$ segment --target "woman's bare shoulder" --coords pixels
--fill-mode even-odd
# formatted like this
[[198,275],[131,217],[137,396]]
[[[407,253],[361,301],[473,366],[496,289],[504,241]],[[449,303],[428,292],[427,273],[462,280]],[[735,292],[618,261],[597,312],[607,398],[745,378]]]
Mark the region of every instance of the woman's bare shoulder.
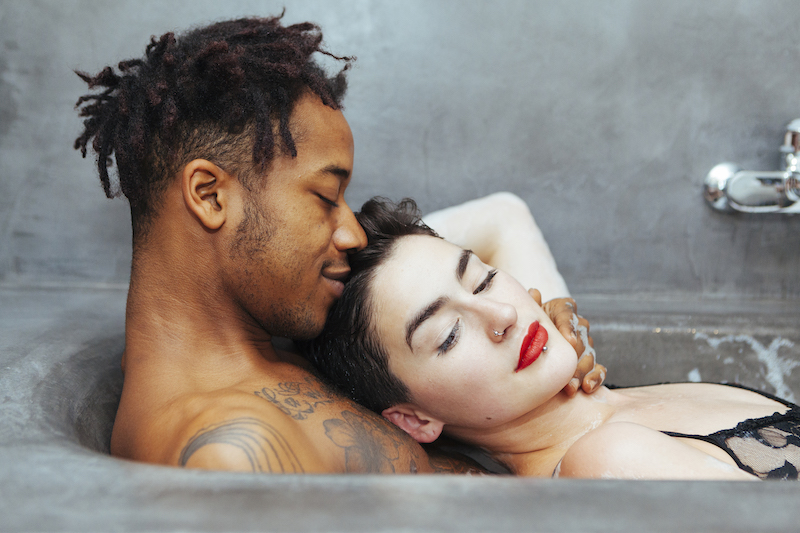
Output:
[[726,479],[757,480],[753,477],[735,466],[722,461],[680,440],[644,426],[629,422],[610,422],[584,435],[569,448],[560,465],[559,477],[568,477],[604,479]]

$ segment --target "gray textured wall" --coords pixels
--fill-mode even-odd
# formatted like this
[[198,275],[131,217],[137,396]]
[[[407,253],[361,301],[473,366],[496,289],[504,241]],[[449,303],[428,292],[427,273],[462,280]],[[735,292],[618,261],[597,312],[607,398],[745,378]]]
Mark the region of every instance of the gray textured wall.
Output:
[[356,139],[356,171],[348,201],[356,206],[372,195],[414,196],[426,212],[499,190],[510,190],[528,200],[574,293],[622,292],[800,300],[800,218],[730,217],[710,212],[698,193],[703,176],[715,163],[731,159],[750,169],[776,169],[784,125],[800,115],[800,2],[793,0],[733,1],[729,0],[505,2],[231,1],[5,1],[0,4],[0,281],[5,284],[126,283],[130,257],[127,205],[104,198],[90,160],[83,160],[70,147],[81,126],[72,106],[84,89],[70,69],[94,71],[124,58],[140,55],[150,35],[203,22],[247,14],[274,14],[287,5],[286,21],[314,20],[322,26],[331,51],[358,56],[345,109]]

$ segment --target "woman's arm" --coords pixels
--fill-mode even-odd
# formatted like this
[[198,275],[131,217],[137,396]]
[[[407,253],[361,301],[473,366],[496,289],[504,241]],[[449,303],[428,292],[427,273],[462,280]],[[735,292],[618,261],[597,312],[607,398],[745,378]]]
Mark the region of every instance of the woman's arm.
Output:
[[558,477],[617,479],[720,479],[757,481],[758,479],[735,466],[722,461],[680,440],[638,424],[623,422],[611,422],[586,434],[573,444],[562,459],[558,473]]
[[576,302],[571,299],[565,281],[558,271],[554,258],[526,203],[514,194],[505,191],[429,214],[422,220],[445,239],[464,248],[470,249],[483,261],[512,275],[526,288],[538,289],[538,298],[535,291],[530,292],[541,306],[543,297],[546,301],[543,307],[561,333],[575,348],[579,358],[578,368],[573,379],[564,389],[570,397],[580,388],[589,393],[596,391],[606,378],[606,367],[597,363],[592,341],[588,334],[589,323],[578,315]]
[[558,271],[554,258],[526,203],[513,193],[501,192],[432,213],[424,217],[424,222],[447,240],[464,248],[471,249],[483,261],[512,275],[525,287],[538,289],[545,300],[570,296],[566,283]]

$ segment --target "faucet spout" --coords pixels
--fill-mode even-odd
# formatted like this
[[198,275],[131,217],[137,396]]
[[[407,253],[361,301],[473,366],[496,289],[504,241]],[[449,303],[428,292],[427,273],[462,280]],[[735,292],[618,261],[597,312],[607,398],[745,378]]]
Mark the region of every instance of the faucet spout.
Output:
[[712,168],[704,180],[703,196],[708,204],[714,209],[721,212],[766,213],[800,213],[800,119],[795,119],[787,127],[784,143],[780,148],[783,169],[776,171],[749,171],[741,169],[738,165],[728,162],[719,164]]

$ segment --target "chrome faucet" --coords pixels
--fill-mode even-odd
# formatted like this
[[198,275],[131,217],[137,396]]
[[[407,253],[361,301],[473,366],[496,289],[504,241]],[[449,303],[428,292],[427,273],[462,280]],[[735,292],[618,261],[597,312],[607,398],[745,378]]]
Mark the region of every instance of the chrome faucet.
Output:
[[747,171],[730,162],[720,163],[711,169],[704,180],[703,197],[713,209],[724,212],[765,213],[800,213],[800,146],[800,119],[795,119],[787,125],[784,143],[780,148],[782,170],[774,171]]

